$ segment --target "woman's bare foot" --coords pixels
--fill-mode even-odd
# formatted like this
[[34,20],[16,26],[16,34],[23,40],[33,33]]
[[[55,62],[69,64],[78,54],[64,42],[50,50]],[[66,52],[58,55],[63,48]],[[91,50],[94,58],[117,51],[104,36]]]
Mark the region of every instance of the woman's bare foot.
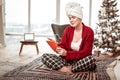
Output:
[[71,66],[65,66],[58,70],[59,71],[68,73],[66,72],[71,73],[72,73],[71,70]]

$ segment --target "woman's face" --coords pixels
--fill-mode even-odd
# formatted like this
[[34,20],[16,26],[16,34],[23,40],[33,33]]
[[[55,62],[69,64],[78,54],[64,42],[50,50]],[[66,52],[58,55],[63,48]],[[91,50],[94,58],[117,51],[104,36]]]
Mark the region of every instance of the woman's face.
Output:
[[81,23],[81,19],[77,17],[70,15],[68,15],[68,16],[71,26],[75,27],[80,25]]

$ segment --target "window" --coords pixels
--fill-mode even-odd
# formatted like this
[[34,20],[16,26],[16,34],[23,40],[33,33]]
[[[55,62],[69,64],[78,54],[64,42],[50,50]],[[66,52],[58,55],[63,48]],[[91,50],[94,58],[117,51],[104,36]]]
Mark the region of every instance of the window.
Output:
[[51,0],[53,1],[49,0],[41,0],[43,1],[39,0],[31,0],[31,13],[30,11],[31,15],[31,32],[34,32],[40,35],[42,34],[45,35],[52,34],[53,33],[51,27],[51,23],[55,22],[56,16],[56,0]]
[[28,0],[5,0],[5,15],[6,13],[5,17],[6,31],[6,33],[19,33],[23,32],[23,33],[27,31],[28,19],[27,21],[28,17],[28,9],[27,11],[28,7]]
[[[22,33],[31,32],[40,35],[52,35],[53,37],[53,33],[51,29],[51,23],[53,23],[57,22],[61,24],[69,24],[69,21],[67,15],[66,17],[65,9],[65,5],[69,2],[71,2],[76,1],[74,0],[51,0],[53,1],[47,0],[14,0],[5,0],[5,17],[6,33]],[[103,0],[94,1],[94,0],[76,0],[77,1],[75,2],[79,2],[83,8],[83,22],[87,25],[95,29],[97,25],[96,24],[98,21],[98,17],[97,19],[99,9],[102,7],[100,7],[101,5]],[[90,8],[90,4],[91,2],[92,1],[92,5]],[[120,5],[120,3],[119,2],[117,5],[118,6]],[[120,15],[120,11],[119,10],[118,15]],[[120,0],[117,0],[118,3]],[[120,10],[120,8],[118,7],[117,8]],[[60,7],[60,12],[59,10]],[[90,11],[91,10],[93,11]],[[56,21],[57,20],[59,21]]]
[[98,23],[98,12],[101,8],[99,7],[102,5],[102,1],[104,0],[96,0],[98,1],[94,0],[93,2],[92,0],[92,10],[91,21],[91,25],[94,31],[97,25],[96,23]]
[[52,35],[51,23],[55,22],[56,16],[56,0],[51,1],[47,0],[42,0],[44,1],[38,0],[5,0],[5,19],[6,29],[6,33],[14,33],[12,34],[18,33],[18,34],[20,33],[33,32],[40,35]]

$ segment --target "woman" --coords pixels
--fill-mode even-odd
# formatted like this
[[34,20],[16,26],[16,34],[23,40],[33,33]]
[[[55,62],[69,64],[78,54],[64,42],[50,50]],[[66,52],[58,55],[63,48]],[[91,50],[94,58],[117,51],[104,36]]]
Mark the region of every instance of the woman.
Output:
[[91,70],[95,70],[96,66],[95,64],[95,60],[93,56],[92,55],[92,51],[94,38],[94,34],[93,30],[89,27],[86,26],[82,21],[83,16],[82,11],[80,4],[73,2],[66,4],[66,13],[69,19],[71,26],[66,27],[62,36],[61,42],[57,45],[60,46],[56,49],[56,53],[60,55],[61,56],[58,56],[54,54],[43,54],[42,57],[42,62],[50,68],[54,70],[57,70],[63,72],[75,72]]

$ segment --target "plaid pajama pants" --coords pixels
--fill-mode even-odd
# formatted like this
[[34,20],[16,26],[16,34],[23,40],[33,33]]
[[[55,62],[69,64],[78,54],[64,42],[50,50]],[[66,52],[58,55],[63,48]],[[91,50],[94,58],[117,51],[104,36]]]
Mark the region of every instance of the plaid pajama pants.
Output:
[[94,57],[91,55],[77,61],[66,62],[66,61],[63,57],[55,55],[56,54],[46,54],[48,53],[42,55],[42,62],[48,67],[54,70],[57,70],[63,67],[63,66],[67,66],[71,65],[72,66],[71,71],[74,72],[85,71],[92,70],[90,71],[95,70],[96,66],[95,61],[96,61]]

